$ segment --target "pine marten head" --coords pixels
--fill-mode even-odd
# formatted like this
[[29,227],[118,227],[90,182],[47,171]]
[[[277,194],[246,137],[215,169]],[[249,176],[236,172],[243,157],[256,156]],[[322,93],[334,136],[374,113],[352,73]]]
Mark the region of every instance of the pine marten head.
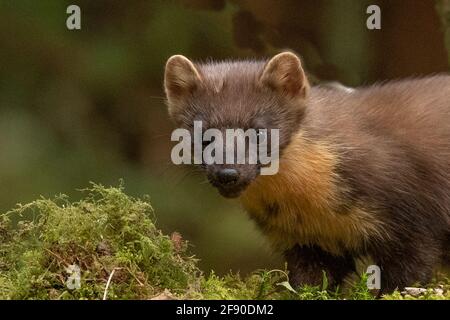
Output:
[[[175,122],[178,127],[194,132],[194,122],[201,122],[202,130],[213,128],[223,133],[228,129],[254,129],[258,134],[256,141],[247,140],[246,144],[269,142],[268,150],[273,140],[268,138],[272,129],[278,129],[278,147],[281,155],[293,135],[298,129],[304,114],[309,85],[299,58],[294,53],[284,52],[267,61],[248,61],[195,63],[180,55],[172,56],[167,62],[165,72],[165,90],[167,97],[169,115]],[[219,164],[202,161],[200,165],[206,172],[208,179],[224,197],[238,197],[253,180],[257,178],[265,164],[260,162],[230,163]],[[210,141],[203,141],[203,148],[206,148]],[[246,159],[250,158],[248,153]]]

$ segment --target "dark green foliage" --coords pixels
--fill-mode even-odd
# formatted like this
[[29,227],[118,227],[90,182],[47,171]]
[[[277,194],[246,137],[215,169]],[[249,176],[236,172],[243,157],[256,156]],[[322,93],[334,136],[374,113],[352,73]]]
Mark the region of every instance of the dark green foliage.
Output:
[[448,0],[437,0],[436,3],[436,8],[440,16],[442,24],[442,27],[444,31],[444,40],[447,50],[449,53],[449,64],[450,62],[450,1]]

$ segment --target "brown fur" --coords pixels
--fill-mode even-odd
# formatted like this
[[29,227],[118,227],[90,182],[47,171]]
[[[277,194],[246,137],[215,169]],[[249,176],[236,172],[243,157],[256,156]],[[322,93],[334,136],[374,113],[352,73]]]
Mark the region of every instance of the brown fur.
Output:
[[191,129],[193,120],[202,120],[208,128],[280,128],[280,170],[275,176],[258,176],[260,165],[242,165],[230,166],[239,171],[239,180],[232,189],[217,182],[215,174],[226,165],[209,165],[204,167],[212,184],[226,197],[239,196],[243,206],[277,248],[284,251],[294,283],[317,284],[322,278],[322,269],[327,272],[331,283],[339,284],[345,276],[355,270],[354,260],[368,255],[380,267],[383,290],[389,291],[419,282],[425,283],[430,280],[433,269],[438,263],[446,263],[449,255],[450,237],[450,76],[445,75],[392,82],[353,90],[334,86],[310,88],[299,59],[291,53],[283,53],[266,62],[252,61],[194,64],[181,58],[168,60],[165,86],[168,98],[169,112],[178,125]]

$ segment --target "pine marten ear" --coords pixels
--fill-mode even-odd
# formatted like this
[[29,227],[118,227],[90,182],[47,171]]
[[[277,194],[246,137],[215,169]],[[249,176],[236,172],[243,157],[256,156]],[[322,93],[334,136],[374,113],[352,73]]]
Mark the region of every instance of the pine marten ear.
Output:
[[174,55],[168,59],[165,69],[165,78],[164,83],[166,95],[169,103],[169,110],[178,105],[191,94],[192,94],[202,81],[199,72],[191,61],[182,55]]
[[309,84],[302,66],[300,59],[294,54],[290,52],[283,52],[273,57],[265,66],[261,78],[261,82],[265,85],[285,96],[289,98],[305,98],[309,91]]

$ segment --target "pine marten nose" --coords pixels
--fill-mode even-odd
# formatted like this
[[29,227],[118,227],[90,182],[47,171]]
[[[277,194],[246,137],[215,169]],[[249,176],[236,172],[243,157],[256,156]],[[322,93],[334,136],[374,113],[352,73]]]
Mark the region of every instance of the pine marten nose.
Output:
[[232,184],[236,183],[238,181],[239,175],[238,171],[236,169],[226,168],[218,171],[216,174],[217,181],[221,184],[225,185]]

